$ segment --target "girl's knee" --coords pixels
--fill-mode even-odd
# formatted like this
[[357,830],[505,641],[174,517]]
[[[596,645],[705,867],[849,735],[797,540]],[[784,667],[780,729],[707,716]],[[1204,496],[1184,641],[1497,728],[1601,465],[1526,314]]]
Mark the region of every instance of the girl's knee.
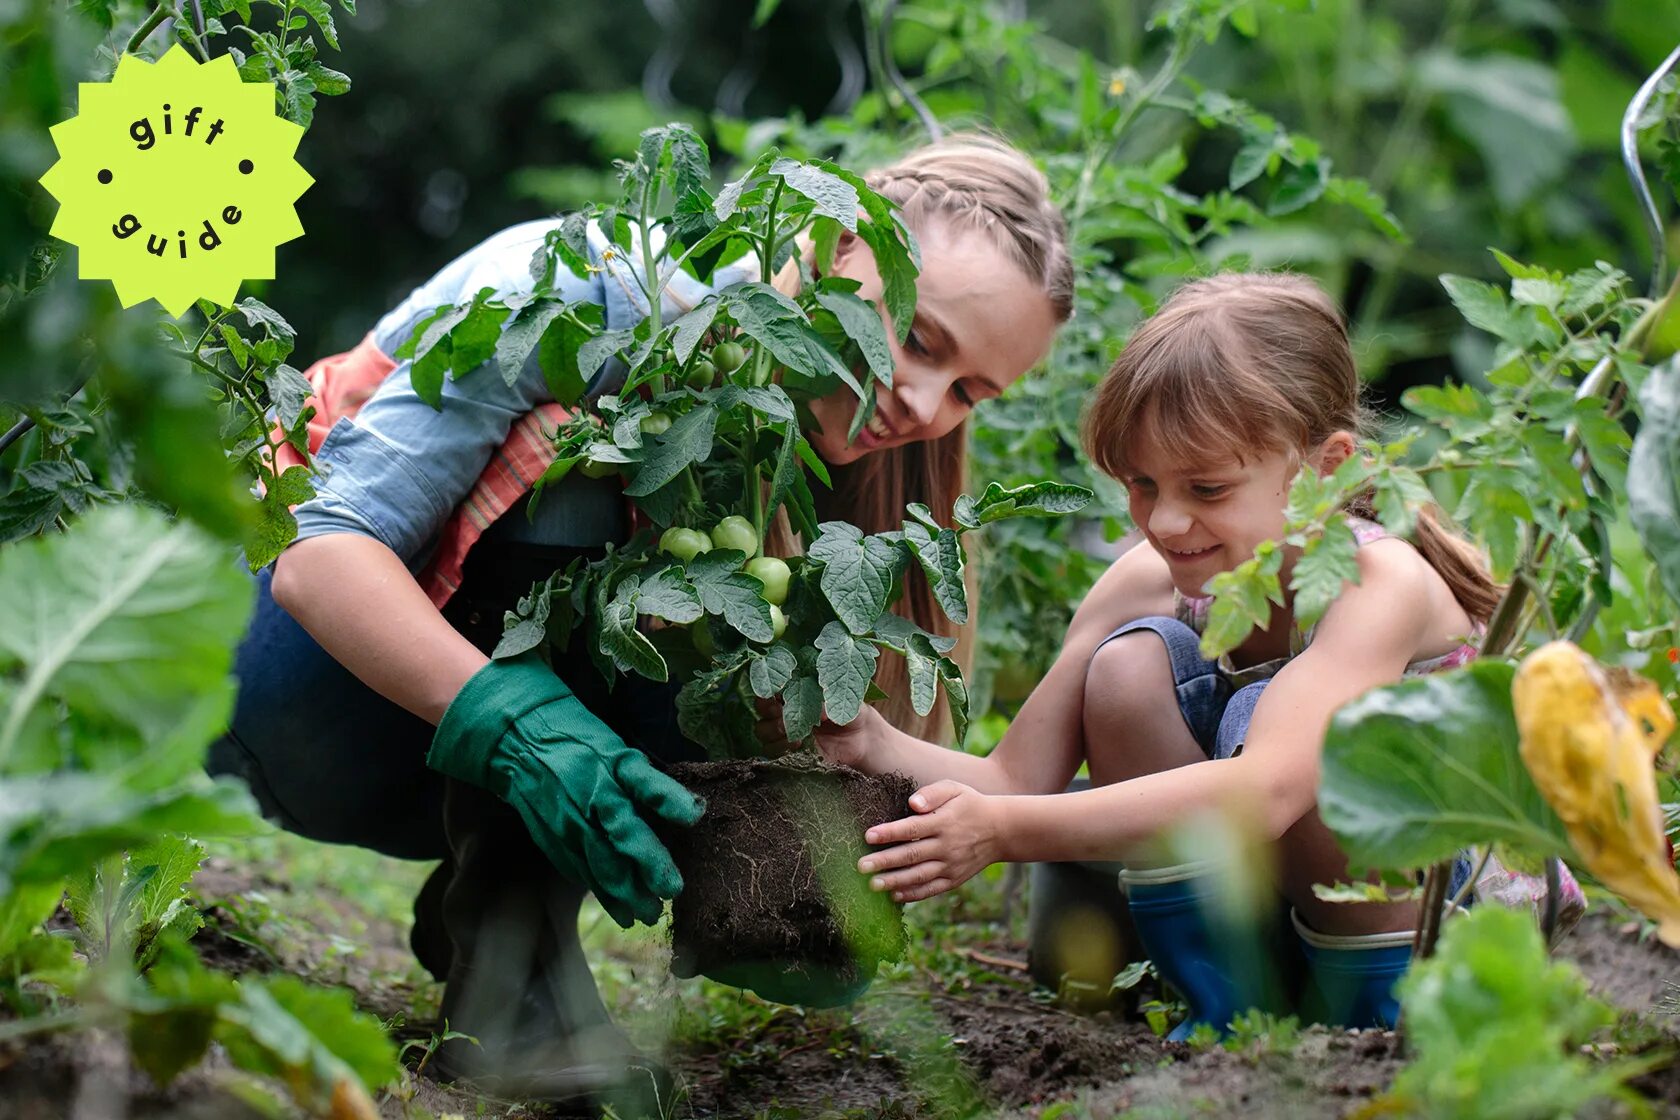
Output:
[[1088,665],[1085,687],[1085,710],[1088,721],[1092,715],[1111,715],[1154,707],[1164,702],[1170,703],[1174,684],[1170,659],[1162,639],[1151,630],[1136,630],[1108,640],[1094,652]]

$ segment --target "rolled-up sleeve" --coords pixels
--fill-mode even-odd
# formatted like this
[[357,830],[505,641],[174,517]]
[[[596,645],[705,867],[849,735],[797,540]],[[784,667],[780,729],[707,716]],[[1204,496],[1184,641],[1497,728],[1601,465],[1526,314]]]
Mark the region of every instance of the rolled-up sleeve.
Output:
[[[509,385],[492,360],[458,378],[445,378],[441,409],[434,409],[413,390],[411,361],[402,361],[354,418],[340,419],[317,452],[316,497],[297,506],[298,540],[343,531],[377,538],[412,567],[467,495],[516,420],[551,397],[534,349],[519,377]],[[529,262],[549,223],[529,223],[491,239],[450,266],[382,320],[374,337],[392,350],[417,321],[437,305],[464,302],[483,287],[494,287],[501,297],[530,291]],[[569,301],[603,302],[605,292],[597,274],[585,279],[564,277],[563,293]]]

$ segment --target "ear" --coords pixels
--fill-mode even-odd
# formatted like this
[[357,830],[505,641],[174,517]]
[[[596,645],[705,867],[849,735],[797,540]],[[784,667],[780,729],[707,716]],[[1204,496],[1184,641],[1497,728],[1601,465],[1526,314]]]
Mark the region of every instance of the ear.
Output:
[[1340,430],[1331,434],[1319,447],[1312,457],[1320,476],[1330,475],[1357,451],[1357,442],[1353,434],[1345,430]]

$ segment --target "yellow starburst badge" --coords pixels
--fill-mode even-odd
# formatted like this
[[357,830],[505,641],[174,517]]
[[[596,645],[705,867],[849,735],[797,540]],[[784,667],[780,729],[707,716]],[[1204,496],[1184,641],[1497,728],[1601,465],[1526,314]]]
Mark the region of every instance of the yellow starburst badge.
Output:
[[111,279],[124,308],[154,297],[170,315],[180,316],[199,298],[230,306],[242,280],[273,278],[276,246],[303,234],[293,203],[315,181],[293,159],[304,129],[275,115],[274,83],[245,83],[226,54],[201,65],[176,45],[155,64],[124,54],[110,83],[80,83],[78,115],[50,129],[60,157],[40,182],[61,204],[50,234],[78,246],[80,279]]

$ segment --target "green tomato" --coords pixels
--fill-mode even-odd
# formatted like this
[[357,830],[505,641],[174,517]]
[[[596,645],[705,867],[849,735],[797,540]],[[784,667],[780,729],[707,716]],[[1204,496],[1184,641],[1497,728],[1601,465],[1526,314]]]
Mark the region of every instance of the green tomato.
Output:
[[699,553],[710,551],[712,544],[707,534],[698,530],[680,527],[672,527],[663,533],[659,542],[659,549],[685,563]]
[[744,347],[739,343],[731,341],[726,341],[716,346],[712,352],[712,358],[719,369],[726,373],[734,371],[746,361],[747,353]]
[[652,412],[641,420],[639,424],[640,431],[645,434],[657,436],[667,431],[672,426],[672,420],[668,413],[661,412]]
[[773,632],[773,640],[781,639],[786,629],[787,623],[786,617],[779,606],[771,604],[769,608],[771,617]]
[[616,476],[619,472],[620,464],[604,460],[597,460],[585,458],[578,465],[579,472],[586,477],[598,479]]
[[690,626],[690,637],[695,650],[703,656],[709,659],[713,657],[716,651],[715,642],[706,618],[702,617]]
[[685,378],[685,383],[690,389],[703,390],[711,387],[715,381],[717,370],[713,362],[702,359],[697,359],[691,365]]
[[758,537],[750,521],[742,516],[735,515],[724,518],[710,533],[715,548],[722,549],[733,549],[743,552],[748,559],[756,555],[758,548]]
[[744,567],[745,573],[759,581],[763,586],[762,597],[774,606],[785,602],[791,573],[788,565],[781,559],[774,557],[759,557],[748,562]]

